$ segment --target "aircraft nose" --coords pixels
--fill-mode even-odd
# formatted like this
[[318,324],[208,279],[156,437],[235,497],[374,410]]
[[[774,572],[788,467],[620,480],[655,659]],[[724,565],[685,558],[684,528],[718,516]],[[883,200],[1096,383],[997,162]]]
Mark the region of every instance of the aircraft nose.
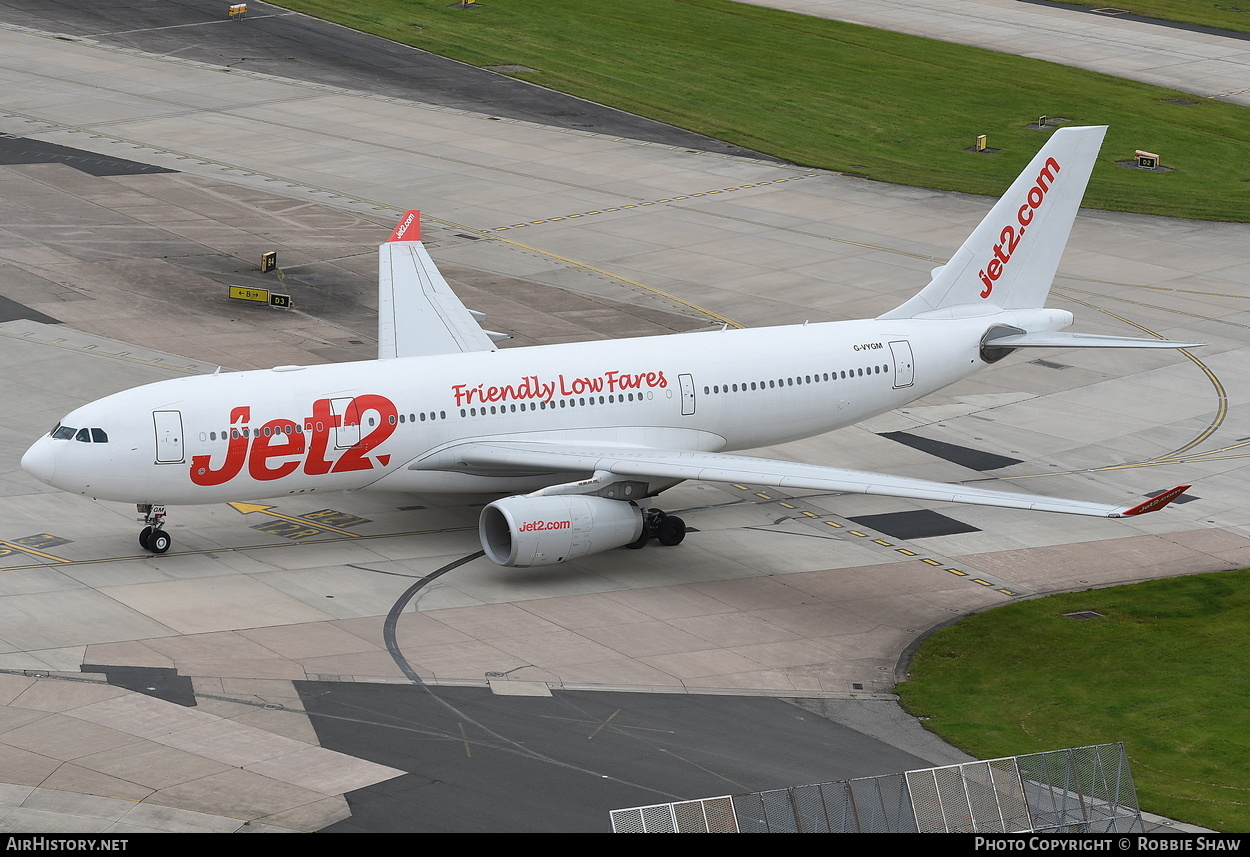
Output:
[[54,450],[50,449],[46,437],[36,442],[26,451],[21,460],[21,465],[24,470],[41,481],[51,484],[55,473]]

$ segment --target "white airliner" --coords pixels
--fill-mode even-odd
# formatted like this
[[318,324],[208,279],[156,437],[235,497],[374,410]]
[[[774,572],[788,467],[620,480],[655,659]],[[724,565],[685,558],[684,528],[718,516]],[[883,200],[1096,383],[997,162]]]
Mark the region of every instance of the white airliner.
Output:
[[1102,126],[1058,130],[953,257],[914,298],[875,319],[496,350],[492,337],[454,295],[419,240],[419,212],[409,211],[380,249],[379,359],[173,379],[112,395],[74,410],[24,454],[21,466],[43,482],[87,497],[136,503],[146,525],[138,540],[150,552],[168,551],[164,504],[200,504],[342,490],[507,494],[484,508],[478,525],[485,554],[496,563],[513,568],[554,564],[622,546],[641,547],[652,538],[673,546],[687,533],[684,522],[651,506],[655,495],[687,479],[980,504],[1108,517],[1130,516],[1161,509],[1190,486],[1180,486],[1129,507],[983,489],[831,467],[725,454],[828,432],[902,406],[959,380],[1023,347],[1188,347],[1196,343],[1065,333],[1071,313],[1043,307],[1106,129]]

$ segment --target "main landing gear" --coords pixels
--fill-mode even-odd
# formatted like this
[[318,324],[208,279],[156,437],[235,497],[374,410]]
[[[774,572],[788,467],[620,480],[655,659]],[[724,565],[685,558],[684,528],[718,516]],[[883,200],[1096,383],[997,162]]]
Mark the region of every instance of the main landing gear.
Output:
[[682,519],[674,515],[670,515],[658,509],[646,509],[644,513],[644,518],[642,532],[636,541],[625,546],[630,549],[642,549],[653,537],[663,546],[676,546],[684,540],[686,533],[686,525]]
[[168,551],[172,543],[171,537],[163,530],[166,514],[164,505],[137,504],[137,511],[144,517],[140,519],[145,525],[138,538],[140,546],[155,554],[163,554]]

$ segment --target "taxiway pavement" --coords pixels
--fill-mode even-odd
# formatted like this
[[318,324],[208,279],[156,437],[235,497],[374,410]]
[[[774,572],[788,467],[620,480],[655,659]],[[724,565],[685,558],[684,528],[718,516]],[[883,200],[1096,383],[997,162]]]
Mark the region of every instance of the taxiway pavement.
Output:
[[[319,829],[348,815],[342,794],[398,777],[385,761],[331,756],[304,712],[310,682],[399,683],[403,676],[382,639],[382,617],[412,580],[476,549],[473,500],[348,494],[283,500],[263,509],[174,508],[172,553],[141,556],[132,508],[46,491],[17,468],[22,449],[77,403],[178,373],[369,357],[377,244],[404,208],[424,208],[431,252],[472,305],[522,343],[876,315],[910,297],[988,208],[991,200],[874,183],[754,158],[545,125],[162,55],[78,35],[75,41],[8,25],[0,28],[1,133],[167,170],[88,173],[64,157],[0,166],[0,294],[9,300],[0,333],[0,387],[11,404],[0,431],[0,697],[0,793],[25,829],[49,806],[89,830],[196,826]],[[855,428],[767,452],[784,457],[1116,502],[1193,479],[1193,501],[1136,521],[1089,520],[970,507],[939,507],[936,519],[904,501],[690,484],[669,491],[666,504],[697,529],[680,548],[608,553],[555,569],[519,573],[479,561],[439,580],[399,622],[398,646],[428,687],[459,685],[485,693],[542,694],[608,690],[887,702],[901,655],[927,628],[1024,595],[1250,565],[1250,506],[1240,470],[1245,452],[1250,226],[1082,212],[1053,294],[1087,332],[1156,334],[1212,343],[1191,355],[1068,352],[1011,358],[954,389]],[[226,285],[260,283],[255,261],[272,248],[303,314],[229,302]],[[200,703],[193,709],[106,683],[107,666],[167,672],[189,680]],[[916,732],[882,727],[883,742],[935,765],[959,758]],[[978,452],[1017,462],[984,470]],[[783,785],[761,774],[746,789]],[[126,802],[94,807],[104,794]]]
[[1138,17],[1113,6],[1091,9],[1038,0],[773,0],[743,0],[749,3],[1030,57],[1166,87],[1204,97],[1250,106],[1250,35]]

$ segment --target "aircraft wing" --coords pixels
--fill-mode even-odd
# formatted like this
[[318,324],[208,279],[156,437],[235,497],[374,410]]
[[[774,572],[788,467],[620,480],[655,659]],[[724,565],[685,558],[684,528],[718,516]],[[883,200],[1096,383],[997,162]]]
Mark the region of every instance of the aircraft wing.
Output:
[[464,306],[440,273],[419,239],[419,211],[408,211],[387,241],[379,246],[379,359],[489,350],[495,348],[491,336],[481,328],[474,314]]
[[841,493],[883,495],[917,500],[954,502],[1114,518],[1143,514],[1163,508],[1183,493],[1190,485],[1178,486],[1133,506],[1117,506],[1027,494],[1011,493],[891,475],[722,453],[601,445],[571,445],[546,442],[508,441],[476,441],[459,446],[450,451],[460,462],[471,467],[533,471],[539,469],[580,472],[606,472],[625,477],[686,479],[716,482],[745,482],[787,489],[821,490]]

